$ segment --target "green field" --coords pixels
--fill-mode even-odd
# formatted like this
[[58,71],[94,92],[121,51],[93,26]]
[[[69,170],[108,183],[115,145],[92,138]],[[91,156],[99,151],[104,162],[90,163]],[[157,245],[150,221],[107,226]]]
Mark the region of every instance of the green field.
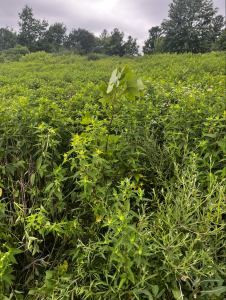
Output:
[[183,300],[198,299],[202,300],[215,299],[223,300],[225,295],[225,268],[226,149],[225,52],[215,52],[204,54],[167,54],[137,57],[133,59],[114,57],[93,61],[81,56],[53,56],[43,52],[28,54],[18,62],[0,63],[0,296],[0,300],[21,300],[124,299]]

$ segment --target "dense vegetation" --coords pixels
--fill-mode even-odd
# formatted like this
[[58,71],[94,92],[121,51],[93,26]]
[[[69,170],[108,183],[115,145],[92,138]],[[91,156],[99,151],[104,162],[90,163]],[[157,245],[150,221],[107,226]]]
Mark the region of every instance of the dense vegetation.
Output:
[[53,56],[44,52],[26,54],[20,62],[0,64],[0,288],[0,300],[46,299],[157,299],[161,300],[184,299],[216,299],[223,300],[225,292],[225,229],[226,161],[225,56],[223,52],[204,54],[168,54],[137,57],[132,60],[116,57],[89,62],[85,56]]
[[[103,55],[114,56],[114,55],[131,57],[140,55],[136,37],[128,36],[127,41],[124,40],[124,32],[116,28],[109,33],[105,28],[98,38],[91,32],[83,28],[73,29],[67,34],[66,24],[58,22],[50,26],[47,20],[42,21],[35,18],[31,7],[26,4],[19,16],[19,31],[18,33],[8,27],[0,28],[0,61],[8,61],[7,51],[18,53],[18,45],[25,47],[31,52],[44,51],[49,53],[67,51],[75,54],[84,55],[90,54],[93,60],[98,59],[99,55]],[[214,8],[213,0],[173,0],[169,6],[168,19],[164,19],[160,26],[154,26],[149,31],[149,37],[145,42],[142,50],[144,54],[177,53],[191,52],[192,53],[207,53],[211,51],[222,51],[226,50],[225,39],[225,18],[221,15],[217,15],[218,8]],[[18,54],[13,60],[19,60]],[[11,54],[11,61],[13,57]]]

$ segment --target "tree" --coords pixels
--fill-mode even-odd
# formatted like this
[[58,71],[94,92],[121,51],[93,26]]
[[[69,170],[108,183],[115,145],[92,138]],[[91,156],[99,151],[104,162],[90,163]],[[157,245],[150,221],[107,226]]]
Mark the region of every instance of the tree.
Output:
[[80,55],[81,54],[87,54],[92,52],[94,48],[95,44],[95,38],[94,34],[85,29],[80,28],[78,29],[72,29],[71,33],[69,35],[65,44],[66,47],[70,49],[77,49]]
[[158,37],[155,42],[153,53],[155,54],[159,54],[164,53],[164,37]]
[[211,41],[214,43],[218,37],[222,34],[222,29],[225,25],[225,19],[222,15],[218,15],[213,19],[212,24],[212,30]]
[[17,42],[17,36],[13,29],[9,29],[9,27],[5,27],[0,29],[0,51],[6,50],[10,48],[14,48]]
[[48,22],[44,20],[41,23],[41,21],[34,18],[33,15],[32,8],[27,5],[26,4],[22,11],[22,13],[19,13],[20,22],[18,22],[19,26],[19,31],[18,40],[19,44],[23,46],[27,46],[30,51],[34,51],[41,50],[40,48],[41,44],[40,41],[44,39],[47,26],[48,26]]
[[149,38],[144,42],[143,51],[144,54],[152,54],[154,53],[155,43],[158,38],[161,37],[162,33],[162,31],[161,27],[157,26],[153,27],[149,30]]
[[213,30],[213,23],[215,15],[218,9],[213,7],[213,0],[173,0],[173,3],[171,3],[168,15],[169,19],[164,19],[161,25],[163,32],[165,36],[164,43],[165,50],[171,52],[175,52],[179,53],[188,52],[198,53],[199,52],[203,53],[209,50],[211,43],[211,38]]
[[52,52],[56,51],[58,52],[60,47],[62,46],[65,40],[66,36],[66,32],[67,28],[66,27],[63,23],[59,23],[57,22],[49,27],[49,28],[46,32],[44,41],[45,45],[51,53]]
[[109,49],[107,54],[112,55],[117,55],[122,56],[126,53],[125,44],[123,40],[124,36],[124,32],[120,32],[116,27],[111,33],[109,45]]
[[137,39],[133,39],[132,36],[128,36],[127,42],[124,44],[126,53],[131,55],[134,56],[139,55],[139,45],[137,43]]
[[222,33],[218,38],[214,44],[212,44],[211,50],[214,51],[226,51],[226,29],[223,29]]
[[103,54],[109,54],[109,47],[111,38],[110,35],[106,29],[104,29],[100,35],[99,37],[95,37],[95,48],[94,52],[96,53]]

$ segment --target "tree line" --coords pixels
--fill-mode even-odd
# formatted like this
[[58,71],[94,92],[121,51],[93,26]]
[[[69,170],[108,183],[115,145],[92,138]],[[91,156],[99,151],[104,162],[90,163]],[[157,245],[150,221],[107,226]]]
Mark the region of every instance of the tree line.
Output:
[[51,53],[52,52],[58,52],[62,49],[70,50],[77,54],[84,55],[91,53],[96,53],[110,55],[117,55],[122,56],[126,54],[134,55],[138,55],[139,47],[137,43],[137,39],[132,38],[130,35],[125,43],[124,38],[124,32],[120,32],[116,27],[110,34],[105,28],[99,37],[97,37],[88,30],[82,28],[74,29],[67,35],[67,29],[64,23],[57,22],[54,24],[49,26],[48,21],[45,20],[41,21],[35,18],[31,7],[26,4],[22,11],[19,15],[20,21],[18,22],[19,26],[19,30],[18,34],[8,27],[0,29],[0,51],[6,50],[14,47],[18,44],[27,47],[31,52],[44,51]]
[[[72,29],[68,35],[66,25],[63,23],[57,22],[51,26],[46,20],[41,21],[35,18],[31,7],[26,4],[19,16],[19,32],[17,33],[8,27],[0,28],[0,52],[13,48],[17,45],[25,46],[32,52],[40,51],[53,52],[58,52],[61,50],[69,50],[81,55],[85,55],[93,53],[122,56],[126,54],[133,56],[139,55],[139,46],[137,43],[137,39],[130,36],[124,42],[124,32],[116,28],[109,33],[105,28],[98,38],[90,31],[82,28]],[[154,26],[149,31],[149,37],[144,43],[142,50],[144,54],[148,54],[163,53],[167,52],[172,53],[182,53],[186,52],[199,53],[204,53],[213,50],[226,50],[226,42],[225,19],[222,15],[217,15],[218,8],[214,8],[212,0],[173,0],[169,6],[168,19],[164,19],[160,26]]]

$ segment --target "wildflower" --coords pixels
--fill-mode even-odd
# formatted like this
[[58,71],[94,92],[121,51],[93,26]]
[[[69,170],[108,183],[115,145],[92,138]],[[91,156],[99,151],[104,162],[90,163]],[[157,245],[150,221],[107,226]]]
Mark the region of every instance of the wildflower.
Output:
[[182,275],[181,280],[185,282],[187,278],[184,276],[183,277]]

